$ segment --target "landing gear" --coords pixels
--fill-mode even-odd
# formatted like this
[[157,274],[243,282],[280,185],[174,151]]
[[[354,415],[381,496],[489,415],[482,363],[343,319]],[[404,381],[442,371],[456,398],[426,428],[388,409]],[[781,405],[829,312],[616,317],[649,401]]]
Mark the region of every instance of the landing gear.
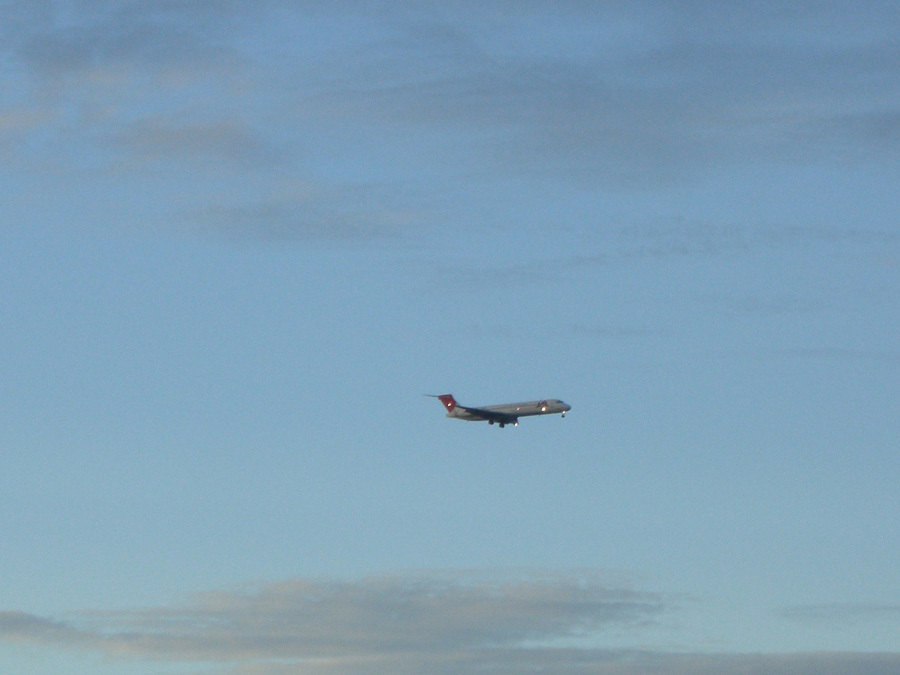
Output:
[[499,422],[499,428],[501,428],[501,429],[505,427],[505,423],[501,422],[500,424]]

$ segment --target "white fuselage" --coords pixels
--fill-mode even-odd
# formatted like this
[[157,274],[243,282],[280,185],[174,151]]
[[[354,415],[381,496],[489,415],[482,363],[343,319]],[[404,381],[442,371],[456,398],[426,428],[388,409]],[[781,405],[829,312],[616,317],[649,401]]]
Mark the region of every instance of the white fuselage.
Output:
[[[563,414],[571,409],[568,405],[557,399],[495,405],[481,406],[479,410],[508,414],[517,417],[551,414]],[[461,407],[454,407],[454,409],[448,412],[446,416],[462,419],[480,420],[484,418]]]
[[447,411],[446,416],[452,418],[468,421],[486,421],[492,425],[496,423],[502,428],[508,424],[518,425],[518,417],[554,414],[559,414],[563,416],[571,409],[569,405],[558,399],[552,399],[477,407],[464,406],[459,404],[451,394],[431,395],[439,399]]

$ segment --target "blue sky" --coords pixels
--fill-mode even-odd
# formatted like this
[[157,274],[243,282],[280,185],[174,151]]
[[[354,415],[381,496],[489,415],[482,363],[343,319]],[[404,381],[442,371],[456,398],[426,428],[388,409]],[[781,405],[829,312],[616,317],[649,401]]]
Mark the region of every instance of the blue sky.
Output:
[[[0,101],[0,389],[0,661],[18,673],[467,673],[486,668],[512,673],[882,673],[900,669],[900,420],[900,43],[900,19],[891,3],[793,3],[492,2],[6,2],[0,8],[3,97]],[[428,393],[448,392],[473,405],[552,397],[573,405],[567,418],[528,419],[507,430],[449,420]]]

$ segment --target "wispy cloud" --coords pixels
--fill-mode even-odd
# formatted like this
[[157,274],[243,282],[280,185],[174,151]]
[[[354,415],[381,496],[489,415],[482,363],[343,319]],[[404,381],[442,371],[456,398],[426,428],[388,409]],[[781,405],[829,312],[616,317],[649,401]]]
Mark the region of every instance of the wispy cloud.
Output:
[[[149,660],[167,664],[202,663],[218,672],[238,675],[320,673],[324,675],[354,675],[379,672],[460,674],[482,671],[501,673],[550,672],[563,674],[600,673],[611,675],[666,673],[673,675],[880,675],[900,668],[900,653],[697,654],[624,647],[565,647],[566,642],[613,644],[604,636],[630,634],[639,642],[642,631],[657,629],[680,609],[677,597],[605,584],[595,573],[520,573],[513,576],[451,572],[373,577],[354,581],[290,580],[254,588],[203,593],[184,604],[122,611],[81,611],[61,620],[14,611],[0,612],[0,641],[98,652],[114,658]],[[900,608],[891,605],[790,607],[784,614],[798,620],[899,614]]]
[[[545,256],[537,259],[501,264],[483,264],[479,269],[446,269],[445,274],[456,277],[457,283],[482,287],[488,284],[515,284],[534,281],[565,280],[572,275],[598,268],[684,259],[694,260],[772,252],[859,246],[890,254],[900,245],[900,234],[886,229],[857,229],[826,227],[722,224],[690,222],[681,217],[599,228],[587,226],[580,235],[582,244],[578,253],[557,257]],[[766,307],[757,306],[755,299],[732,299],[712,298],[712,302],[731,305],[731,309],[778,311],[794,311],[807,309],[808,305],[788,299]]]
[[570,673],[599,657],[586,651],[534,646],[561,638],[591,634],[604,628],[653,624],[670,603],[658,594],[605,586],[589,574],[528,576],[502,582],[475,575],[449,575],[376,577],[357,581],[287,581],[248,591],[204,593],[185,605],[117,612],[82,612],[64,621],[16,612],[0,613],[0,639],[67,648],[85,648],[113,655],[171,662],[207,661],[223,664],[239,662],[251,670],[279,659],[288,671],[300,664],[323,672],[370,672],[386,667],[386,672],[414,672],[418,667],[433,672],[464,672],[468,667],[526,665],[544,664]]
[[[252,45],[278,42],[266,15],[286,11],[295,26],[312,25],[328,17],[354,27],[353,17],[378,25],[365,33],[348,29],[343,39],[327,38],[306,47],[318,66],[313,74],[301,59],[292,63],[282,53],[265,67],[280,74],[271,83],[293,80],[291,92],[322,95],[318,105],[358,121],[417,123],[432,126],[450,123],[502,132],[486,150],[495,160],[555,164],[592,173],[674,178],[687,166],[731,159],[745,161],[749,146],[773,152],[803,144],[811,152],[822,138],[870,139],[873,150],[898,137],[898,106],[895,83],[900,64],[892,44],[888,17],[879,23],[874,8],[831,17],[818,6],[800,4],[790,12],[713,9],[703,2],[680,7],[677,13],[648,3],[637,13],[627,6],[579,4],[547,17],[551,5],[495,2],[482,6],[464,2],[428,12],[404,5],[372,13],[361,3],[336,4],[330,11],[267,2],[253,7],[230,2],[211,5],[86,2],[80,12],[46,12],[21,25],[12,47],[14,56],[41,78],[86,70],[123,67],[140,74],[176,67],[190,73],[263,63]],[[837,43],[828,36],[849,28],[859,34],[859,44]],[[807,24],[820,30],[801,42],[794,37]]]
[[19,611],[0,611],[0,639],[9,642],[29,642],[43,644],[59,644],[71,646],[82,646],[91,643],[89,636],[80,632],[65,622],[40,617]]
[[411,660],[388,660],[367,664],[349,660],[313,661],[301,664],[270,663],[240,666],[229,672],[238,675],[298,675],[305,673],[328,675],[357,675],[386,672],[409,675],[426,672],[441,675],[460,675],[473,672],[512,673],[552,673],[562,675],[853,675],[881,675],[895,671],[900,665],[900,656],[892,654],[824,653],[792,654],[787,655],[747,654],[716,655],[667,653],[622,650],[618,651],[558,649],[509,652],[498,650],[490,654],[472,653],[442,662],[426,662]]
[[[202,3],[106,2],[86,0],[72,5],[19,6],[6,12],[2,50],[18,85],[7,87],[20,110],[40,112],[40,128],[18,126],[6,140],[59,162],[97,167],[96,153],[116,167],[136,167],[149,157],[165,157],[174,163],[174,176],[191,175],[201,155],[214,160],[201,168],[230,193],[237,178],[214,172],[217,159],[257,173],[260,181],[289,176],[326,185],[358,184],[367,167],[385,181],[419,186],[437,180],[443,189],[480,182],[491,188],[498,176],[521,176],[609,190],[639,191],[688,183],[708,173],[770,160],[852,162],[889,157],[900,141],[897,18],[874,3],[842,12],[823,9],[819,3],[765,3],[753,11],[692,1],[673,9],[653,3],[569,3],[564,9],[547,2],[457,2],[420,8],[404,3],[374,8],[364,3],[231,2]],[[740,242],[718,238],[692,244],[716,247]],[[248,196],[242,212],[251,214],[261,201]],[[408,206],[388,200],[383,211],[402,211]]]
[[56,7],[32,17],[30,22],[19,21],[21,30],[13,42],[17,55],[29,66],[42,76],[62,76],[99,68],[125,67],[143,70],[173,67],[185,68],[190,64],[220,64],[234,59],[236,52],[226,45],[229,28],[229,17],[237,15],[238,5],[212,11],[213,5],[192,7],[182,3],[163,5],[156,3],[107,3],[89,0]]
[[192,210],[188,215],[201,231],[241,239],[284,241],[365,241],[382,240],[396,242],[409,239],[416,228],[428,221],[428,216],[402,204],[410,202],[390,186],[377,184],[343,185],[327,188],[323,185],[306,185],[299,183],[293,186],[284,186],[254,203],[219,203]]
[[797,605],[786,608],[782,613],[785,617],[793,620],[807,622],[856,623],[861,621],[880,620],[895,620],[900,626],[900,604],[876,603],[829,603],[827,604]]
[[250,167],[263,165],[270,166],[279,162],[282,153],[267,143],[263,137],[245,125],[233,120],[207,121],[197,122],[185,119],[169,119],[157,117],[148,117],[135,122],[109,135],[106,140],[109,145],[124,151],[138,163],[144,163],[158,159],[171,159],[183,161],[191,161],[196,159],[220,162],[232,162],[238,166]]
[[805,349],[787,349],[778,351],[775,355],[792,359],[801,359],[847,361],[881,362],[885,364],[895,364],[900,362],[900,351],[882,351],[847,348],[809,348]]

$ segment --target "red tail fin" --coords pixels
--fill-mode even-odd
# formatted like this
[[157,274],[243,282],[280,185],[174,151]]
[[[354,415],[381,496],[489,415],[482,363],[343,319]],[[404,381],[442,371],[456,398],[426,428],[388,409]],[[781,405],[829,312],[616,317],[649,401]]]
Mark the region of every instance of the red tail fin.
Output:
[[452,394],[445,394],[443,395],[436,396],[444,405],[448,412],[452,412],[457,404]]

